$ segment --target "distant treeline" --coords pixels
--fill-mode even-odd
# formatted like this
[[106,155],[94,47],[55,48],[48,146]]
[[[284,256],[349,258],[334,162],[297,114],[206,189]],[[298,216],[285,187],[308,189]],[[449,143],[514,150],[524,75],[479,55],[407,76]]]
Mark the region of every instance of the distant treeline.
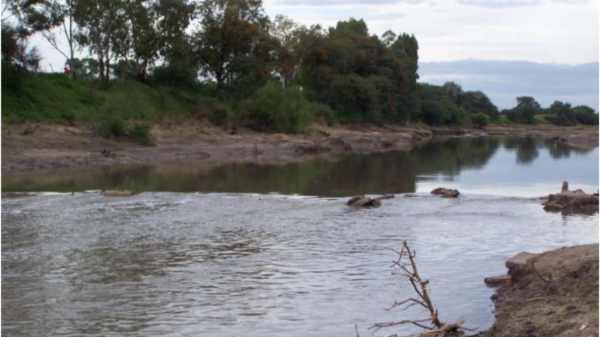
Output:
[[[423,122],[430,125],[466,125],[484,126],[491,122],[535,123],[552,122],[559,125],[598,124],[598,117],[593,109],[583,106],[572,108],[569,104],[557,102],[545,110],[531,97],[519,97],[515,108],[500,112],[481,91],[463,91],[459,85],[452,82],[439,86],[418,83],[419,46],[415,36],[387,31],[380,37],[370,34],[364,20],[349,19],[329,28],[318,25],[307,27],[280,15],[272,19],[267,16],[260,0],[207,0],[195,2],[186,0],[15,0],[4,2],[2,10],[2,76],[4,120],[13,121],[74,119],[91,120],[74,109],[87,110],[100,121],[110,119],[122,124],[124,119],[154,120],[166,117],[155,112],[174,110],[172,104],[185,108],[183,114],[189,117],[210,119],[215,124],[233,127],[244,126],[263,131],[302,133],[315,121],[330,124],[343,123],[404,124],[408,122]],[[37,49],[28,47],[27,38],[39,33],[64,56],[72,83],[38,74],[41,55]],[[158,104],[150,109],[153,113],[131,113],[132,106],[127,97],[112,99],[109,92],[119,95],[118,90],[110,89],[115,85],[145,92]],[[80,94],[70,96],[68,106],[55,106],[58,112],[46,111],[46,115],[36,112],[54,89],[42,90],[34,81],[43,81],[51,87],[65,86]],[[144,96],[136,95],[141,103],[149,104]],[[85,50],[89,58],[78,57]],[[128,81],[140,84],[120,84]]]

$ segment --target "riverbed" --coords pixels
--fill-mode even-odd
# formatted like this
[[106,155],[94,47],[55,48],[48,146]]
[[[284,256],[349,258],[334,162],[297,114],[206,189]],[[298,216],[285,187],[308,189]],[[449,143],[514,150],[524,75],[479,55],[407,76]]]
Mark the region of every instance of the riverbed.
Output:
[[[598,187],[598,149],[578,150],[546,139],[484,138],[435,140],[409,151],[326,157],[286,164],[230,163],[208,167],[195,163],[142,166],[94,170],[2,179],[2,331],[13,336],[353,336],[356,323],[362,335],[369,335],[367,328],[376,323],[424,316],[420,311],[385,311],[393,302],[414,295],[391,266],[396,255],[388,248],[398,248],[405,239],[416,249],[420,274],[431,281],[432,298],[445,322],[465,317],[467,326],[485,330],[493,323],[492,289],[485,287],[483,277],[505,273],[504,260],[521,251],[539,252],[564,246],[598,242],[598,215],[564,215],[544,212],[537,197],[558,191],[563,180],[568,180],[572,187],[592,192]],[[397,198],[384,201],[380,208],[354,209],[344,206],[346,197],[361,193],[373,195],[393,192]],[[129,198],[105,198],[98,190],[119,187],[143,192]],[[442,186],[461,189],[460,198],[444,199],[428,194],[431,189]],[[380,330],[376,335],[418,331],[409,328]]]

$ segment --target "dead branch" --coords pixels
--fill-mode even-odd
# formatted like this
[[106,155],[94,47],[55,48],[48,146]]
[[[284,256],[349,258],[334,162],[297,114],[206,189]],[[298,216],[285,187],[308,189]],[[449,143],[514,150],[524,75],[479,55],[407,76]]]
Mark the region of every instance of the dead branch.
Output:
[[[392,266],[397,266],[401,271],[400,277],[408,279],[417,296],[398,302],[394,302],[392,306],[386,310],[391,310],[398,307],[403,311],[413,307],[421,307],[429,312],[429,317],[424,319],[412,320],[405,320],[383,323],[378,323],[369,328],[378,330],[382,328],[386,328],[400,325],[411,324],[430,331],[416,335],[416,337],[440,337],[449,336],[459,330],[463,330],[474,331],[475,329],[466,328],[462,325],[466,319],[460,318],[456,323],[445,323],[439,320],[438,310],[433,304],[430,297],[428,288],[429,280],[421,278],[415,261],[416,251],[411,249],[405,240],[400,251],[390,249],[398,255],[398,259],[394,261]],[[407,258],[409,262],[405,262]]]

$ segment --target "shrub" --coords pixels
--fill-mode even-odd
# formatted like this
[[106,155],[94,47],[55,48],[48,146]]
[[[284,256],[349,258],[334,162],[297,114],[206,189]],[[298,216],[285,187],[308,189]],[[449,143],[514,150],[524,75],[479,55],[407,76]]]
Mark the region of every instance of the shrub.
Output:
[[119,138],[127,136],[127,127],[125,121],[121,117],[115,116],[111,116],[101,121],[99,127],[99,133],[101,137],[108,138]]
[[578,106],[572,109],[572,110],[575,115],[577,122],[587,125],[598,125],[599,121],[598,114],[596,114],[594,110],[592,108],[585,106]]
[[233,110],[227,103],[223,102],[216,98],[210,97],[203,97],[199,99],[198,111],[197,112],[197,117],[201,119],[208,119],[212,123],[216,125],[221,126],[225,125],[233,120],[235,116],[235,114]]
[[423,122],[429,125],[440,125],[444,123],[446,119],[446,112],[443,105],[437,101],[429,100],[424,100],[421,105],[422,117]]
[[147,121],[134,123],[128,131],[128,137],[131,139],[139,142],[146,145],[150,145],[154,144],[154,138],[151,132],[151,124]]
[[286,133],[305,133],[313,120],[313,105],[303,97],[302,91],[297,87],[292,87],[284,90],[278,83],[268,83],[254,93],[247,99],[242,102],[242,107],[248,110],[251,121],[257,129]]
[[490,117],[485,114],[480,112],[481,113],[477,113],[470,116],[471,123],[474,127],[478,128],[482,128],[488,125],[490,121]]
[[159,66],[154,69],[150,78],[150,82],[156,85],[167,87],[176,93],[186,89],[192,89],[196,87],[198,83],[197,78],[197,69],[191,66],[181,63],[171,63],[173,64]]
[[315,103],[314,106],[314,117],[323,120],[328,126],[332,126],[336,124],[337,124],[335,113],[335,111],[328,105],[320,103]]

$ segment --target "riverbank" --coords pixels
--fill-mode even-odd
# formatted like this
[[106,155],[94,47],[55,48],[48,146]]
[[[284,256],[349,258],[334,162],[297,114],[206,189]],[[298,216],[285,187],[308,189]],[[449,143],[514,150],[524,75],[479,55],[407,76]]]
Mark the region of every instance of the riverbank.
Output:
[[479,336],[492,337],[535,336],[598,336],[599,329],[598,322],[599,318],[598,285],[599,274],[598,267],[599,244],[592,244],[558,249],[527,258],[527,255],[521,255],[516,262],[509,260],[507,264],[511,281],[498,289],[493,298],[496,309],[496,321],[492,328]]
[[258,133],[247,129],[241,129],[234,133],[204,122],[155,125],[152,131],[155,139],[155,146],[147,146],[129,141],[105,139],[98,136],[93,128],[84,126],[71,126],[56,124],[2,125],[2,171],[13,171],[104,166],[187,160],[203,160],[210,157],[214,160],[230,158],[256,158],[285,161],[309,154],[325,153],[364,152],[395,150],[409,150],[414,144],[435,136],[500,135],[528,136],[553,138],[574,146],[591,147],[598,146],[598,126],[560,127],[549,125],[536,125],[532,126],[518,125],[505,126],[493,125],[483,129],[463,128],[434,128],[421,124],[379,127],[368,125],[355,125],[333,128],[315,124],[310,135],[294,135]]

